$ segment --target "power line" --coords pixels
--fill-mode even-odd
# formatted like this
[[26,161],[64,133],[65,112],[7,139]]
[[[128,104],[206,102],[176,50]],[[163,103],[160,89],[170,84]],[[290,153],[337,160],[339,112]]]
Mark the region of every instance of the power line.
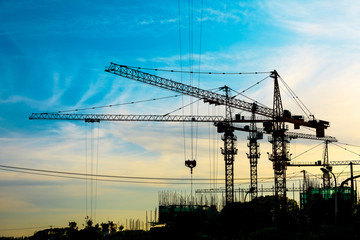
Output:
[[[39,169],[28,168],[16,167],[12,166],[0,165],[0,170],[11,172],[21,173],[34,175],[41,176],[45,176],[63,178],[70,179],[85,180],[89,181],[94,180],[107,182],[125,183],[146,184],[157,184],[164,185],[162,184],[171,185],[186,185],[190,182],[169,182],[175,180],[182,181],[190,181],[190,178],[164,178],[142,177],[116,176],[110,175],[95,175],[79,173],[58,171],[45,170]],[[108,179],[105,178],[131,178],[131,179],[135,178],[141,180],[163,180],[168,182],[148,181],[134,181],[128,180]],[[219,179],[211,178],[209,179],[203,178],[192,179],[198,181],[218,181],[223,179]],[[263,177],[257,179],[261,180],[269,180],[274,177]],[[250,180],[247,178],[237,178],[233,180],[239,181]],[[197,182],[196,185],[208,185],[208,182]]]
[[[61,171],[48,170],[31,168],[18,167],[6,165],[0,165],[0,170],[11,171],[15,171],[27,173],[33,173],[41,175],[50,176],[64,177],[78,179],[84,179],[95,180],[95,179],[103,181],[109,181],[112,179],[104,179],[104,178],[127,179],[148,180],[152,180],[175,181],[189,181],[189,178],[171,178],[149,177],[129,176],[113,175],[91,174],[71,172]],[[219,180],[223,179],[201,178],[197,178],[192,180],[200,181]],[[245,180],[249,178],[236,178],[236,180]],[[141,182],[135,182],[138,183],[143,183]],[[152,183],[150,182],[144,182],[147,183]],[[111,180],[114,181],[116,180]],[[157,183],[159,182],[154,182]]]
[[[93,178],[89,178],[72,176],[68,176],[52,174],[48,174],[44,173],[34,172],[19,170],[8,169],[4,169],[1,167],[0,166],[0,170],[12,172],[22,173],[35,175],[44,176],[56,177],[63,178],[71,179],[86,180],[94,180]],[[141,181],[130,181],[124,180],[104,179],[97,179],[97,181],[113,182],[122,183],[129,183],[148,184],[162,184],[171,185],[175,184],[178,185],[185,184],[189,184],[185,182],[161,182]],[[209,184],[207,183],[196,183],[199,184]],[[191,179],[186,179],[189,180]]]
[[[43,176],[55,177],[62,178],[70,179],[85,180],[94,180],[93,178],[89,178],[73,176],[66,176],[62,175],[50,174],[35,172],[21,170],[17,170],[2,168],[0,165],[0,170],[11,172],[21,173],[34,175]],[[190,183],[188,182],[164,182],[144,181],[132,181],[122,180],[106,179],[102,179],[100,178],[96,180],[98,181],[111,182],[121,183],[142,184],[155,184],[164,185],[162,184],[169,185],[187,185]],[[207,185],[210,183],[206,182],[198,182],[195,184],[200,185]],[[248,178],[238,178],[234,180],[248,180]],[[182,179],[187,181],[191,181],[191,179]],[[269,177],[267,178],[263,178],[266,179],[270,179],[273,177]],[[205,180],[203,179],[192,179],[195,180]],[[221,180],[219,179],[214,179],[217,180]],[[204,179],[207,180],[209,179]]]

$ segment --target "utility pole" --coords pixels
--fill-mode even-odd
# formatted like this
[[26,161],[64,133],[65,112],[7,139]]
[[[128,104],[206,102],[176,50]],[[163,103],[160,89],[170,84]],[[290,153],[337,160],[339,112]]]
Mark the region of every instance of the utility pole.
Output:
[[321,168],[321,171],[330,173],[333,175],[335,184],[335,198],[334,196],[335,200],[335,212],[334,214],[335,218],[334,222],[335,220],[335,226],[337,225],[338,211],[338,193],[337,182],[335,174],[332,172],[332,168],[331,167],[329,168]]
[[350,162],[350,166],[351,178],[351,201],[353,205],[355,203],[354,194],[354,183],[353,168],[353,164],[354,163]]

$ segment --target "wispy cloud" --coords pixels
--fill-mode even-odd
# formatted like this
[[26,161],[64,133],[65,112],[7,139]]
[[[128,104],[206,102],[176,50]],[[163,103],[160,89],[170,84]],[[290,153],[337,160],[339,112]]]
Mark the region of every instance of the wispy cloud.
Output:
[[[317,2],[299,2],[265,1],[253,3],[217,3],[206,5],[203,10],[204,43],[201,55],[182,52],[183,69],[187,68],[191,57],[196,63],[201,58],[200,70],[216,72],[269,71],[276,69],[280,75],[317,118],[330,121],[331,127],[326,133],[337,137],[343,142],[356,143],[360,141],[357,128],[360,111],[357,105],[360,69],[359,57],[359,6],[347,1],[337,3]],[[144,64],[140,67],[153,67],[169,69],[179,69],[178,41],[178,6],[157,5],[151,2],[141,5],[130,4],[118,6],[88,3],[83,7],[84,13],[78,10],[77,3],[70,5],[69,16],[47,11],[36,19],[35,12],[22,16],[29,10],[17,4],[12,9],[4,8],[12,13],[20,8],[22,14],[13,15],[20,17],[4,23],[2,35],[9,34],[19,48],[33,50],[24,53],[28,59],[29,86],[44,74],[34,74],[34,66],[42,70],[46,65],[47,84],[42,85],[41,97],[35,83],[33,88],[1,95],[0,106],[12,114],[1,116],[3,121],[13,122],[18,118],[16,109],[19,105],[42,111],[53,111],[59,107],[93,107],[155,98],[175,94],[165,90],[103,73],[93,67],[103,64],[99,58],[107,56],[127,62]],[[91,166],[95,168],[97,145],[99,139],[99,173],[115,175],[190,178],[189,170],[184,165],[184,160],[192,158],[191,150],[196,151],[197,167],[194,171],[194,178],[209,177],[214,161],[218,168],[218,178],[224,178],[224,160],[219,149],[223,143],[213,124],[200,124],[198,129],[190,124],[172,123],[119,122],[115,123],[103,122],[96,124],[65,121],[61,122],[38,121],[6,130],[0,138],[1,164],[76,172],[84,172]],[[57,218],[61,225],[66,225],[72,216],[82,222],[85,214],[86,183],[82,180],[68,180],[6,172],[1,174],[2,185],[1,209],[2,221],[6,223],[10,221],[16,226],[22,218],[24,226],[34,210],[40,220]],[[133,184],[98,182],[99,200],[98,211],[104,220],[126,214],[144,215],[143,207],[157,205],[157,190],[162,189],[190,189],[189,185],[179,185]],[[162,101],[110,108],[96,109],[93,113],[163,114],[178,108],[184,104],[180,98]],[[208,89],[227,85],[240,92],[267,76],[254,75],[208,76],[201,75],[201,88]],[[235,177],[247,178],[249,174],[247,139],[247,133],[236,132],[239,152],[235,161]],[[271,80],[253,89],[245,94],[267,105],[272,105],[273,84]],[[259,176],[273,176],[272,164],[265,153],[272,151],[266,137],[260,141],[262,154],[259,163]],[[14,84],[7,89],[16,89],[23,80],[18,68],[23,62],[10,56],[14,65],[9,65],[10,73],[4,77]],[[289,149],[294,156],[307,150],[311,143],[294,140]],[[283,106],[294,114],[302,114],[293,101],[282,90]],[[223,109],[214,109],[200,103],[200,114],[223,115]],[[317,152],[296,160],[303,161],[322,159],[322,148]],[[331,159],[351,159],[352,155],[335,150],[331,155]],[[186,30],[187,12],[181,11],[182,30]],[[200,21],[200,11],[194,10],[194,21]],[[52,49],[42,44],[53,42]],[[87,57],[77,52],[80,46]],[[194,183],[196,187],[203,188],[208,186]],[[38,51],[45,55],[36,58]],[[33,38],[33,34],[46,37]],[[33,5],[30,9],[36,10],[38,6]],[[219,186],[223,187],[223,181],[219,181]],[[192,148],[191,143],[198,145]]]
[[289,2],[273,1],[267,4],[267,7],[275,20],[275,24],[291,29],[292,31],[304,34],[308,37],[313,38],[328,38],[327,41],[334,39],[338,39],[342,40],[346,39],[351,40],[358,40],[360,37],[360,28],[356,19],[359,19],[360,8],[358,4],[356,4],[352,1],[342,1],[336,4],[327,1],[307,2]]
[[228,9],[230,10],[223,9],[219,9],[208,8],[204,9],[204,17],[202,18],[197,18],[198,21],[214,21],[220,23],[237,23],[243,21],[247,21],[248,19],[246,12],[235,9]]

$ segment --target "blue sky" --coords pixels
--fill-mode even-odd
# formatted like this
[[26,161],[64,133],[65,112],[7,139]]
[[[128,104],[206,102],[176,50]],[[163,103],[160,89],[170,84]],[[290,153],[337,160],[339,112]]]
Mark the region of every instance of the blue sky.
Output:
[[[188,1],[18,1],[2,0],[0,7],[0,165],[83,173],[98,164],[98,174],[155,177],[189,177],[189,170],[184,167],[184,160],[191,156],[190,127],[179,124],[139,123],[101,123],[92,127],[81,122],[31,121],[27,117],[33,112],[49,112],[130,102],[174,95],[173,93],[112,75],[103,71],[110,62],[141,67],[190,70],[190,59],[196,71],[199,65],[202,71],[223,72],[244,72],[276,70],[317,118],[330,121],[331,126],[327,133],[344,143],[359,144],[358,121],[360,114],[358,99],[360,67],[360,29],[359,25],[360,7],[351,1],[332,2],[326,1],[191,1],[191,9]],[[66,226],[69,221],[76,221],[81,225],[88,211],[90,187],[84,180],[58,178],[3,171],[0,178],[0,236],[31,234],[37,229],[9,230],[47,226]],[[133,184],[97,181],[96,222],[107,221],[122,222],[129,218],[145,218],[145,211],[153,210],[157,205],[158,192],[164,190],[190,191],[190,185]],[[195,170],[195,177],[223,176],[223,160],[217,149],[222,145],[215,129],[207,124],[200,124],[197,144],[198,166]],[[163,114],[173,111],[184,104],[179,97],[165,100],[110,108],[99,108],[90,113]],[[260,75],[227,76],[193,75],[195,82],[199,79],[201,88],[210,89],[227,85],[238,91],[242,91],[267,76]],[[238,133],[239,154],[235,163],[236,178],[249,177],[246,142],[246,134]],[[272,83],[265,80],[261,85],[246,92],[248,96],[271,107]],[[264,139],[261,143],[262,158],[259,167],[259,176],[272,177],[272,165],[267,159],[266,152],[271,150],[269,143]],[[330,147],[330,160],[358,159],[359,156],[335,147]],[[318,144],[295,140],[289,149],[295,156]],[[302,162],[322,159],[322,147],[296,160]],[[283,92],[284,107],[295,113],[302,113]],[[199,104],[201,114],[222,114],[222,111]],[[181,75],[157,72],[162,76],[180,80]],[[301,169],[288,169],[289,175],[298,176]],[[312,175],[320,174],[319,169],[307,169]],[[246,188],[247,181],[243,180],[236,183]],[[189,75],[183,74],[183,81],[188,83]],[[198,184],[195,188],[205,188],[210,186]],[[193,43],[189,48],[189,32]],[[360,152],[354,147],[353,152]]]

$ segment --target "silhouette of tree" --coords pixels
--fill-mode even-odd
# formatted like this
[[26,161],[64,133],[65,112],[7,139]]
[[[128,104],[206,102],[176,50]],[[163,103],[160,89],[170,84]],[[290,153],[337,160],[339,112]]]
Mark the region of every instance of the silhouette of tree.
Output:
[[117,229],[116,223],[115,225],[113,221],[108,221],[108,224],[110,229],[110,233],[115,233],[116,231],[116,227]]
[[49,228],[51,229],[46,229],[39,231],[37,231],[34,235],[29,238],[31,240],[46,240],[50,239],[59,240],[63,240],[67,239],[67,229],[65,228]]
[[68,228],[75,229],[77,230],[78,229],[77,224],[75,221],[71,221],[73,222],[69,222],[68,226],[70,227]]
[[109,224],[107,223],[101,223],[101,228],[104,235],[105,236],[107,236],[108,235],[110,231],[109,228]]
[[93,222],[91,218],[90,219],[88,215],[85,219],[85,225],[86,223],[85,227],[87,228],[91,228],[93,224]]

